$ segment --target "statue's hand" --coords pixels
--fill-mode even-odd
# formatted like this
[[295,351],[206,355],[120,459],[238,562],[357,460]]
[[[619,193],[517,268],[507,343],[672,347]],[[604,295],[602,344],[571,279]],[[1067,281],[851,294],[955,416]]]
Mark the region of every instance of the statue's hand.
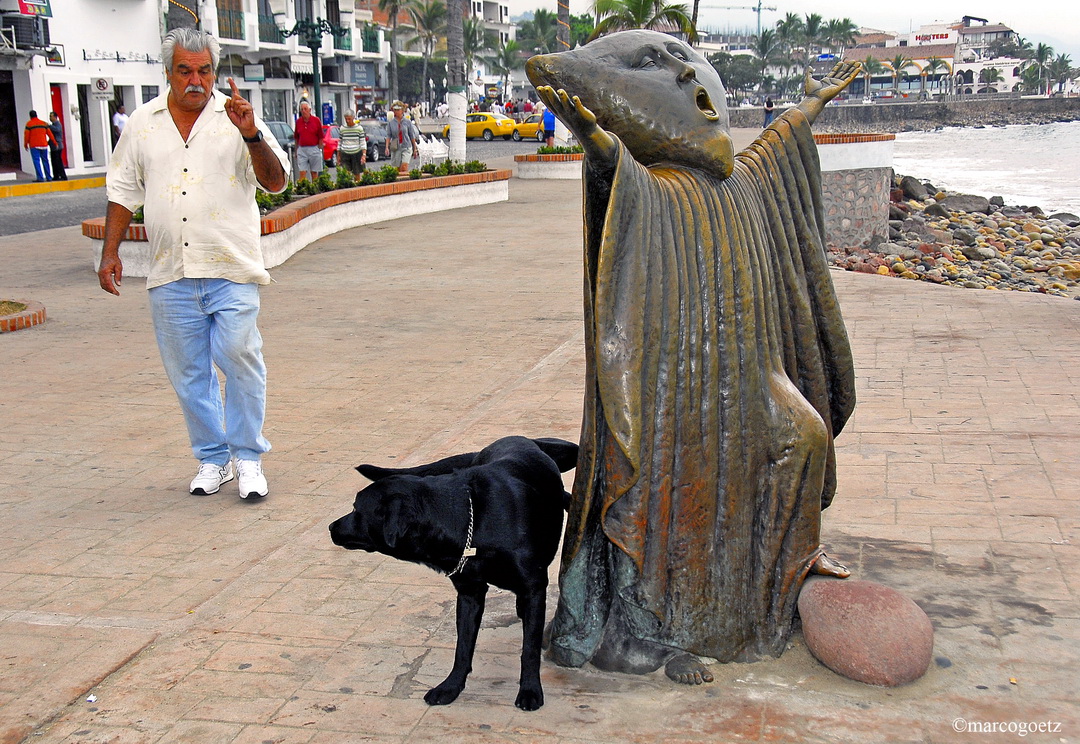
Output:
[[536,90],[543,101],[553,112],[574,134],[588,155],[595,157],[610,158],[615,156],[616,148],[614,139],[598,125],[595,114],[582,104],[578,96],[570,97],[564,89],[555,90],[549,86],[539,86]]
[[827,75],[820,80],[814,79],[808,68],[805,80],[805,96],[816,98],[826,103],[834,98],[848,86],[858,76],[861,66],[859,62],[842,61],[837,63]]
[[841,61],[836,64],[825,77],[819,80],[813,78],[808,68],[806,75],[804,89],[805,96],[798,107],[806,115],[810,122],[814,121],[825,105],[834,98],[850,84],[860,72],[861,66],[859,62]]

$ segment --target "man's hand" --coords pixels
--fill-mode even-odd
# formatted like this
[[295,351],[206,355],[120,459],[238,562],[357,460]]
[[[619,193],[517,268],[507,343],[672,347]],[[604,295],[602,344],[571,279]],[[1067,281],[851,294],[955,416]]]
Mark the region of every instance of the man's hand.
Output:
[[118,288],[121,284],[122,278],[122,263],[118,255],[103,255],[98,272],[99,282],[102,289],[112,294],[119,296],[120,293]]
[[578,96],[570,97],[564,89],[555,90],[549,86],[541,86],[536,89],[542,100],[563,123],[573,132],[587,154],[595,158],[610,159],[614,157],[617,150],[613,137],[598,125],[595,114],[582,104]]
[[119,248],[133,215],[131,211],[115,202],[107,202],[105,232],[101,259],[98,272],[99,284],[104,291],[119,296],[119,287],[121,283],[123,270],[122,262],[119,256]]
[[225,109],[230,120],[237,128],[244,137],[254,137],[258,130],[255,124],[255,117],[250,103],[242,97],[233,78],[229,76],[228,81],[231,88],[231,96],[225,103]]

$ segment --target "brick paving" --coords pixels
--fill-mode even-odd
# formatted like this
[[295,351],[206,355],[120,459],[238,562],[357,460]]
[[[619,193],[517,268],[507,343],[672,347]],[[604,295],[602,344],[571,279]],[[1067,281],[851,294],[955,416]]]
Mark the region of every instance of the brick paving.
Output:
[[514,709],[520,636],[512,594],[492,591],[470,683],[455,705],[431,709],[421,697],[452,665],[454,593],[448,581],[427,569],[333,547],[325,531],[366,481],[351,469],[361,462],[409,464],[479,447],[504,434],[577,438],[582,394],[581,187],[576,181],[513,181],[508,202],[358,228],[319,241],[272,272],[277,282],[263,291],[262,327],[270,377],[267,434],[275,449],[265,460],[272,495],[260,504],[241,502],[231,482],[213,497],[190,497],[185,488],[194,471],[181,416],[153,345],[143,279],[129,279],[116,299],[97,289],[88,246],[77,226],[0,239],[0,296],[42,302],[48,322],[0,338],[0,741],[57,744],[452,742],[1015,742],[1019,735],[957,732],[953,721],[1060,724],[1060,732],[1028,734],[1026,741],[1080,742],[1080,302],[1035,295],[958,289],[852,273],[833,273],[855,353],[860,403],[838,443],[839,491],[824,519],[823,539],[856,576],[888,584],[919,602],[936,626],[935,663],[923,680],[894,690],[873,688],[840,678],[813,660],[797,632],[783,658],[750,665],[716,665],[713,685],[677,688],[660,674],[638,677],[542,666],[547,705],[533,714]]

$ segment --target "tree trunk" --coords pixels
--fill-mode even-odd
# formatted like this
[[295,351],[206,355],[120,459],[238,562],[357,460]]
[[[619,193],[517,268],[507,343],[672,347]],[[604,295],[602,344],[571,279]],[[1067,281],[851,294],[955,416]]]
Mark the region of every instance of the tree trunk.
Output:
[[447,0],[447,66],[448,98],[450,126],[449,159],[463,163],[465,159],[465,120],[467,101],[465,92],[466,80],[463,31],[464,5],[465,0]]
[[570,19],[569,0],[558,0],[557,21],[557,43],[559,51],[566,51],[570,49]]
[[390,69],[389,73],[390,93],[390,104],[399,99],[398,92],[398,65],[396,43],[397,20],[396,13],[391,24],[390,51]]

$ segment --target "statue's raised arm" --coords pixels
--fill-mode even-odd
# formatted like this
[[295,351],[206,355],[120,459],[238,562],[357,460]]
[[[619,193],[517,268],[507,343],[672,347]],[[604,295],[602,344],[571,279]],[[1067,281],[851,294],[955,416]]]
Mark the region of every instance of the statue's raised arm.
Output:
[[606,162],[613,163],[617,150],[615,142],[611,135],[598,125],[596,117],[588,108],[583,105],[578,96],[571,96],[564,90],[541,85],[535,89],[543,101],[574,135],[595,164]]
[[861,66],[859,62],[840,61],[836,64],[825,77],[819,80],[813,78],[809,69],[806,73],[804,91],[804,97],[797,107],[807,118],[812,124],[823,109],[825,105],[846,88],[856,77],[859,73]]

